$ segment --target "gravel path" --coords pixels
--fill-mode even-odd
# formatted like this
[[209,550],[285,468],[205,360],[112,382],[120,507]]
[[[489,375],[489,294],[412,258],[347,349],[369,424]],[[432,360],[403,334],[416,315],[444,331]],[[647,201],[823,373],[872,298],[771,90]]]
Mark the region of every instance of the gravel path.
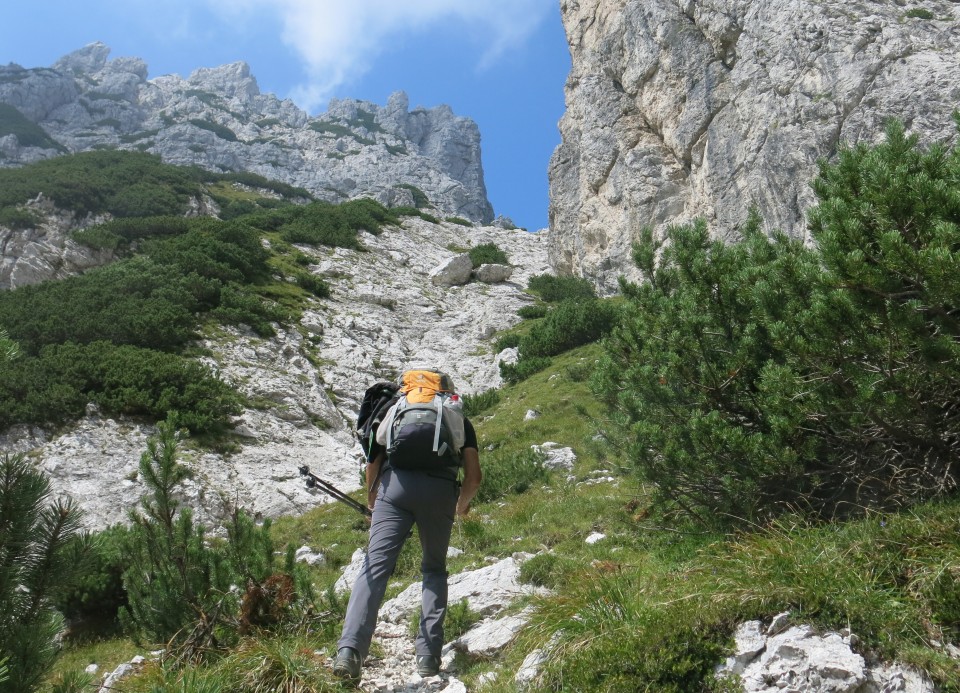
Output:
[[459,679],[442,669],[440,676],[424,678],[417,674],[412,638],[406,625],[380,621],[374,635],[374,651],[381,655],[377,657],[369,656],[363,668],[360,689],[370,693],[440,693],[465,693],[468,689]]

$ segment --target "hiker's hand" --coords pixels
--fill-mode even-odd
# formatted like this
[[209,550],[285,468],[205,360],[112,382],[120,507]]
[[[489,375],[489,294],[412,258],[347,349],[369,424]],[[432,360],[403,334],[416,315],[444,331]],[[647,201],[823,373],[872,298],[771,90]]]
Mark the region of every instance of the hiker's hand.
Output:
[[464,517],[468,514],[470,510],[470,506],[469,502],[461,504],[458,501],[456,509],[456,515],[460,517]]

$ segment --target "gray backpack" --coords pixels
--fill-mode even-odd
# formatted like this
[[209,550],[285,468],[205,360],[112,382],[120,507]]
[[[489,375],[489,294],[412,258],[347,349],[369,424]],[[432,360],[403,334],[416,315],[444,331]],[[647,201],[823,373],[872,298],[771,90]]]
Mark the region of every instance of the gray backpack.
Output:
[[453,467],[461,465],[460,454],[465,441],[464,417],[460,397],[453,392],[437,391],[427,402],[421,391],[411,398],[408,394],[402,395],[393,407],[392,418],[388,413],[387,419],[390,423],[386,436],[386,448],[390,465],[399,469],[430,469],[440,467]]

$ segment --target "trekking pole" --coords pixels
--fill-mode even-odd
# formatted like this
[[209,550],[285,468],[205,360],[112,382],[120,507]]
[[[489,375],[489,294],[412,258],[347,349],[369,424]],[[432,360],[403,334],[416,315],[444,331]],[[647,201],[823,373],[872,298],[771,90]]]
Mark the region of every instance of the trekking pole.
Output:
[[324,480],[310,471],[308,466],[305,465],[298,468],[300,475],[306,477],[306,484],[307,488],[318,488],[330,496],[367,516],[372,516],[372,511],[363,504],[348,495],[328,482]]

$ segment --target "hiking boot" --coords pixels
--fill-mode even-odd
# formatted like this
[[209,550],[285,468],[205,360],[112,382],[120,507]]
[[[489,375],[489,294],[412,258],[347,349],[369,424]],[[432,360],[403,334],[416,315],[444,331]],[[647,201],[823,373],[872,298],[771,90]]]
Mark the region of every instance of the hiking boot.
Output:
[[339,649],[333,664],[333,671],[334,675],[357,683],[361,677],[361,673],[362,659],[358,651],[350,647],[343,647]]
[[416,658],[418,672],[420,676],[425,678],[439,675],[440,667],[440,658],[430,655],[418,655]]

